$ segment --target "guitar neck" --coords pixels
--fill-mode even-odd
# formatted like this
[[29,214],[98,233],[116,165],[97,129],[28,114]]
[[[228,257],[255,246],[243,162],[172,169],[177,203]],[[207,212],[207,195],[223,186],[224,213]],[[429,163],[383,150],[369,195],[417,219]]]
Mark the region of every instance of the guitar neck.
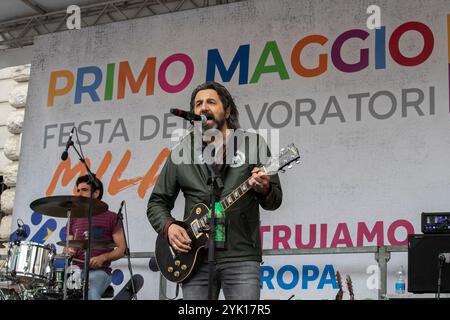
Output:
[[350,300],[354,300],[354,295],[352,286],[351,286],[347,289],[349,289],[349,296]]
[[[242,184],[220,201],[220,205],[218,207],[218,203],[216,203],[215,210],[219,210],[223,212],[224,212],[229,208],[236,202],[252,188],[250,181],[251,177],[247,178]],[[208,223],[207,221],[208,219],[208,215],[204,215],[200,220],[200,223],[204,225]],[[266,169],[263,167],[261,167],[262,171],[266,173]],[[187,229],[190,230],[191,228]]]
[[341,277],[339,271],[335,271],[337,272],[335,274],[338,287],[338,293],[336,295],[335,300],[342,300],[343,296],[342,282]]
[[[223,209],[223,211],[225,211],[230,207],[252,188],[250,181],[251,177],[250,176],[247,180],[242,183],[242,184],[220,201],[220,203]],[[265,174],[267,172],[264,166],[260,168]]]
[[350,300],[354,300],[354,296],[352,280],[351,280],[350,276],[347,276],[346,283],[347,283],[347,287],[349,294]]

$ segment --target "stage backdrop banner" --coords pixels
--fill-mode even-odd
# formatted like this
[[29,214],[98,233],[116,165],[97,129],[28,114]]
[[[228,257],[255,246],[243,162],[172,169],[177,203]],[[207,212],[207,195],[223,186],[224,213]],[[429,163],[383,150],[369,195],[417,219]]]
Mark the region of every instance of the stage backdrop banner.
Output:
[[[280,177],[283,189],[283,204],[274,212],[261,211],[261,229],[264,249],[357,247],[407,244],[407,234],[420,232],[420,214],[424,211],[450,211],[450,172],[449,80],[450,60],[450,8],[447,0],[371,1],[324,0],[314,1],[280,0],[254,0],[67,31],[36,38],[15,205],[14,218],[22,218],[30,234],[26,241],[53,244],[64,238],[65,219],[42,215],[30,209],[32,200],[53,195],[73,195],[76,177],[85,172],[74,150],[70,148],[67,162],[60,158],[73,126],[77,128],[79,140],[89,164],[105,186],[104,201],[116,212],[123,199],[126,203],[131,252],[153,252],[156,235],[146,217],[147,201],[172,146],[171,133],[187,124],[169,113],[170,108],[188,109],[191,92],[199,84],[211,79],[223,83],[237,100],[242,128],[277,129],[281,146],[292,142],[299,146],[302,162]],[[335,272],[352,276],[356,299],[377,299],[377,274],[374,254],[267,256],[261,266],[262,299],[333,299],[338,289]],[[134,273],[144,276],[144,286],[138,295],[140,299],[158,299],[159,273],[149,270],[148,259],[137,259]],[[407,254],[394,252],[388,265],[388,293],[393,293],[396,272],[401,265],[407,268]],[[117,293],[129,279],[126,259],[113,262],[113,283]],[[173,212],[174,217],[182,219],[184,201],[180,194]],[[366,11],[371,4],[380,7],[380,20]],[[174,285],[169,285],[168,296],[174,296]],[[277,137],[269,132],[268,141]]]

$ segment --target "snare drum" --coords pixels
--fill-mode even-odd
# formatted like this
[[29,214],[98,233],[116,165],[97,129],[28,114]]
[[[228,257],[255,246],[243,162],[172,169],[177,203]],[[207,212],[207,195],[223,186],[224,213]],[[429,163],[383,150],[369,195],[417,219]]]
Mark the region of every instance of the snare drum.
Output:
[[[65,268],[65,262],[64,258],[61,259],[56,257],[54,265],[54,275],[53,277],[56,288],[62,290],[64,282],[64,277],[67,276],[67,287],[70,289],[82,289],[82,279],[81,274],[82,270],[78,266],[71,263]],[[72,258],[68,260],[70,262],[76,259]]]
[[54,271],[52,276],[52,280],[50,284],[55,292],[59,292],[61,293],[63,292],[63,288],[65,269],[65,260],[63,256],[56,254],[53,263],[53,269]]
[[21,283],[26,284],[46,284],[52,279],[53,273],[53,261],[56,250],[48,245],[30,242],[10,242],[4,273],[6,278],[16,280]]
[[53,277],[48,286],[44,290],[40,291],[40,299],[57,300],[63,300],[64,286],[64,277],[67,272],[67,300],[77,300],[81,299],[83,295],[81,282],[80,271],[79,267],[74,267],[70,265],[65,269],[65,260],[64,256],[60,255],[55,255],[53,266]]

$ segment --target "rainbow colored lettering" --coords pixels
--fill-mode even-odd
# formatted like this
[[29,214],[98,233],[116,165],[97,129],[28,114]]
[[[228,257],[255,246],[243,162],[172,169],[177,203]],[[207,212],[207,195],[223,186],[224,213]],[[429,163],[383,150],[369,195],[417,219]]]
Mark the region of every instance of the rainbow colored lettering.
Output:
[[[311,45],[325,46],[329,40],[326,36],[317,34],[304,37],[297,42],[291,50],[290,65],[292,71],[288,71],[286,58],[283,57],[275,40],[266,42],[252,73],[249,69],[250,51],[250,44],[243,44],[239,46],[231,62],[227,67],[218,48],[209,49],[207,53],[206,66],[206,81],[216,80],[217,71],[222,82],[229,82],[237,72],[239,85],[253,84],[258,83],[265,74],[275,73],[282,80],[287,80],[298,76],[308,78],[320,76],[328,71],[330,61],[338,71],[346,73],[354,73],[369,68],[370,48],[364,48],[364,41],[369,41],[373,35],[374,47],[374,70],[386,69],[388,53],[391,59],[400,66],[411,67],[424,63],[432,54],[434,47],[434,38],[433,33],[429,27],[421,22],[411,21],[402,24],[393,30],[388,40],[385,26],[375,30],[374,35],[363,29],[351,29],[340,34],[331,45],[330,53],[324,52],[318,55],[316,65],[310,68],[302,64],[301,54],[304,48]],[[148,57],[140,70],[132,70],[128,61],[122,61],[115,63],[109,63],[105,66],[82,66],[75,71],[67,70],[55,70],[50,73],[47,104],[48,108],[54,106],[56,98],[69,94],[73,94],[73,104],[79,104],[88,101],[96,102],[125,99],[127,86],[133,95],[144,91],[146,96],[153,96],[156,90],[171,94],[183,91],[191,82],[195,73],[195,65],[193,59],[186,53],[176,53],[165,58],[157,69],[157,57]],[[422,51],[414,56],[406,56],[400,51],[399,42],[404,33],[413,31],[418,36],[417,41],[423,44]],[[350,63],[342,55],[343,46],[349,39],[357,39],[361,41],[362,47],[359,51],[359,61]],[[167,81],[167,70],[174,63],[182,63],[184,67],[184,74],[177,84],[172,84]],[[85,84],[85,80],[88,75],[92,80],[89,84]],[[449,40],[449,73],[450,71],[450,38]],[[268,64],[269,58],[273,60],[274,64]],[[119,69],[115,78],[115,69]],[[449,23],[449,38],[450,36],[450,21]]]

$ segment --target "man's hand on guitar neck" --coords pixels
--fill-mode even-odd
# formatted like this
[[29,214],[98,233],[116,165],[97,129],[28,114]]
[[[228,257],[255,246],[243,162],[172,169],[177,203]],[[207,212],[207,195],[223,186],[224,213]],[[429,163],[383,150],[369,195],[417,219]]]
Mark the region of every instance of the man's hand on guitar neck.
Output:
[[170,244],[174,250],[181,252],[187,253],[191,248],[190,246],[191,240],[188,235],[185,229],[182,227],[174,223],[172,223],[169,227],[167,234],[168,234],[168,239]]
[[250,181],[250,183],[255,191],[264,195],[268,194],[270,190],[270,176],[265,174],[261,169],[262,168],[255,167],[252,171],[252,175]]

